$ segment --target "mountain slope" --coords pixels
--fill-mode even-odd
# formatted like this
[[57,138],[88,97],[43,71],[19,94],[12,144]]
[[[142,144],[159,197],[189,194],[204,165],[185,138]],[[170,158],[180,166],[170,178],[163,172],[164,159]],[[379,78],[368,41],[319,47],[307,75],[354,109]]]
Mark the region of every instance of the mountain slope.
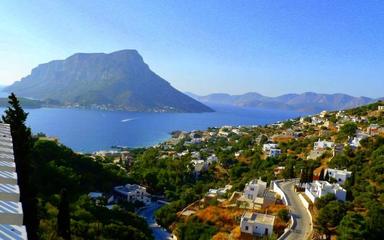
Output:
[[213,94],[205,96],[199,96],[194,94],[186,93],[197,100],[207,104],[223,104],[244,107],[254,107],[268,109],[272,109],[289,110],[307,112],[316,112],[324,110],[329,110],[348,109],[374,102],[378,99],[374,99],[366,97],[355,97],[344,94],[322,94],[310,92],[299,94],[287,94],[276,97],[269,97],[256,93],[248,93],[241,95],[231,95],[222,93],[218,94]]
[[49,99],[57,100],[67,105],[73,105],[88,106],[101,105],[111,109],[121,109],[131,111],[153,111],[176,112],[203,112],[212,111],[212,109],[189,97],[175,89],[166,81],[154,73],[150,69],[136,50],[123,50],[108,54],[100,53],[93,53],[89,54],[81,53],[76,54],[64,60],[57,60],[42,64],[35,68],[30,75],[13,84],[5,89],[5,91],[14,92],[20,96],[33,98],[42,100]]

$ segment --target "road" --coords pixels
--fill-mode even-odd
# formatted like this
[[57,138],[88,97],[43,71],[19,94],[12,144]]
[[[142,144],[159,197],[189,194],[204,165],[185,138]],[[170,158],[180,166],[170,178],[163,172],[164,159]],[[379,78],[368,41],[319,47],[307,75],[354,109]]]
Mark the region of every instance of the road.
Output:
[[282,239],[291,240],[305,240],[309,238],[312,228],[311,224],[311,219],[306,209],[300,200],[297,194],[294,190],[295,181],[289,181],[283,182],[278,183],[278,184],[282,190],[286,195],[290,211],[296,223],[292,227],[292,229],[288,235]]
[[144,218],[147,222],[149,226],[152,231],[155,240],[163,240],[172,239],[172,234],[168,232],[168,231],[157,224],[153,213],[163,205],[157,202],[153,202],[145,208],[139,211],[138,214]]

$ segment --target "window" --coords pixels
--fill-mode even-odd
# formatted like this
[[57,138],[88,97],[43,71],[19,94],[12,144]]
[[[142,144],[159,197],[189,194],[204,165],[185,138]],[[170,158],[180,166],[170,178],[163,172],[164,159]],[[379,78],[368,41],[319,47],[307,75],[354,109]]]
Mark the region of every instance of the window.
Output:
[[247,226],[245,226],[245,230],[248,231],[249,227]]

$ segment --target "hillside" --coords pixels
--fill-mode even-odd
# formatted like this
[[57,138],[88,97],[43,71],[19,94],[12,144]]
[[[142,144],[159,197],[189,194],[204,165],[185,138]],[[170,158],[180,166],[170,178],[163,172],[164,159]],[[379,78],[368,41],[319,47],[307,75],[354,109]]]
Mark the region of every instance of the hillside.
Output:
[[253,92],[252,92],[241,95],[231,95],[223,93],[217,93],[204,96],[200,96],[190,93],[186,93],[197,100],[207,104],[223,104],[244,107],[251,107],[267,109],[273,109],[288,110],[306,112],[318,112],[324,110],[336,110],[347,109],[371,103],[376,101],[376,99],[365,97],[355,97],[344,94],[322,94],[310,92],[299,94],[287,94],[276,97],[269,97]]
[[[377,102],[344,111],[334,111],[308,116],[268,125],[247,127],[241,126],[227,126],[199,131],[186,132],[174,135],[172,139],[154,147],[148,148],[136,158],[130,173],[133,178],[149,188],[151,192],[164,195],[171,202],[157,211],[156,218],[159,224],[173,231],[179,239],[243,239],[239,227],[239,219],[245,210],[273,215],[276,217],[272,239],[276,239],[284,230],[288,222],[282,213],[284,205],[278,201],[268,207],[256,208],[238,203],[242,201],[240,196],[245,194],[245,185],[252,180],[260,179],[271,184],[273,180],[286,180],[299,178],[301,184],[297,185],[301,195],[307,196],[302,188],[319,180],[326,181],[344,189],[346,193],[345,199],[338,199],[333,194],[324,195],[309,203],[310,212],[313,220],[311,234],[315,240],[327,234],[327,239],[380,239],[383,234],[384,204],[383,164],[384,156],[384,102]],[[338,181],[324,172],[329,169],[347,171],[351,174],[345,182]],[[274,156],[264,148],[264,143],[274,143],[280,152]],[[317,147],[319,142],[327,142],[332,147]],[[218,194],[216,190],[224,191],[227,186],[232,186],[228,192]],[[296,228],[293,232],[306,230]],[[206,167],[200,168],[198,161]]]
[[42,64],[32,70],[31,74],[18,81],[3,90],[7,92],[14,92],[19,96],[42,100],[50,99],[59,101],[68,106],[97,107],[105,109],[150,112],[208,112],[213,110],[175,89],[166,81],[156,74],[144,63],[143,59],[136,50],[123,50],[108,54],[100,53],[78,53],[64,60],[57,60]]

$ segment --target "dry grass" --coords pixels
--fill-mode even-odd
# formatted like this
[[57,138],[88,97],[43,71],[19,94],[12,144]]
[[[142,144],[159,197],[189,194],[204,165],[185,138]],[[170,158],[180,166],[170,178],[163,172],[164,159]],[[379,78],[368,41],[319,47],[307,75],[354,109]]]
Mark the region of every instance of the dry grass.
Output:
[[222,208],[217,206],[208,206],[208,207],[204,209],[197,212],[196,215],[201,221],[206,223],[207,222],[214,225],[220,229],[220,232],[229,232],[238,225],[238,221],[237,221],[241,216],[243,212],[243,210],[238,210]]

